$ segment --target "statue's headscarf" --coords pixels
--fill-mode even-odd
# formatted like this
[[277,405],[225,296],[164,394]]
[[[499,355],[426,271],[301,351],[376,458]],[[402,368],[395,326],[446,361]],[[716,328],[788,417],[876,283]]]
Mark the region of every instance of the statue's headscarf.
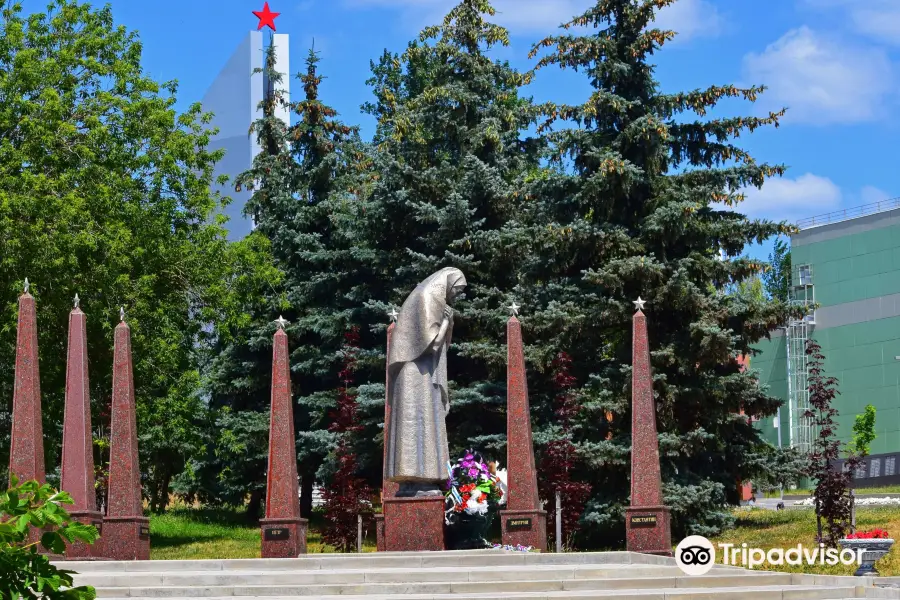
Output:
[[444,316],[443,312],[451,296],[451,290],[455,287],[463,287],[467,285],[464,275],[459,269],[447,267],[431,275],[416,287],[403,304],[391,337],[389,365],[414,361],[425,353],[433,343],[439,332]]

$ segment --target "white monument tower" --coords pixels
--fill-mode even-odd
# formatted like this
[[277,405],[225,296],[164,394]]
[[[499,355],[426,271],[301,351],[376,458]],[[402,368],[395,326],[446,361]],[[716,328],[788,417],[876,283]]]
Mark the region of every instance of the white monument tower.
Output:
[[[215,113],[210,125],[220,130],[211,140],[210,150],[225,149],[225,157],[216,165],[215,178],[225,173],[230,181],[223,186],[214,183],[213,189],[233,200],[223,211],[229,218],[227,225],[229,240],[238,240],[249,234],[253,227],[252,220],[242,214],[250,195],[247,191],[235,192],[234,185],[235,177],[249,168],[260,150],[255,134],[249,134],[251,124],[262,116],[260,106],[269,83],[262,73],[254,73],[254,69],[263,69],[265,53],[263,26],[272,29],[269,42],[276,47],[276,69],[283,77],[278,87],[288,99],[290,88],[289,53],[289,35],[275,33],[274,18],[281,14],[271,12],[267,1],[262,11],[252,11],[259,20],[258,30],[249,33],[237,48],[206,92],[202,100],[203,111]],[[285,107],[279,107],[277,116],[290,125],[290,111]]]

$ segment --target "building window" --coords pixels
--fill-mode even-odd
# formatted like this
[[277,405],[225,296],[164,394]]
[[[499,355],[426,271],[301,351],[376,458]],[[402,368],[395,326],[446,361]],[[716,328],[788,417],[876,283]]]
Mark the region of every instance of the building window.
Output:
[[869,477],[879,477],[880,475],[881,459],[876,458],[871,460],[870,465],[869,473]]
[[861,479],[866,477],[867,469],[864,462],[858,466],[854,475],[854,479]]
[[885,459],[884,476],[893,476],[895,473],[895,457],[889,457]]
[[798,276],[799,279],[798,286],[812,285],[811,276],[811,269],[810,265],[802,265],[798,267]]

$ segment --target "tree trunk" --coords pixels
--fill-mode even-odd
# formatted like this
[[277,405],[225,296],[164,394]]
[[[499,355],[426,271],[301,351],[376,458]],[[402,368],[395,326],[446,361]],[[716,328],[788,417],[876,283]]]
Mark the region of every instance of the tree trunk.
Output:
[[311,474],[304,474],[301,479],[300,510],[301,516],[304,518],[310,518],[312,510],[312,501],[314,478]]
[[246,510],[247,520],[254,521],[260,518],[263,499],[264,490],[255,490],[250,495],[249,501]]
[[160,482],[155,491],[151,500],[151,510],[158,515],[164,512],[168,504],[168,492],[171,478],[171,474],[168,471],[163,474]]

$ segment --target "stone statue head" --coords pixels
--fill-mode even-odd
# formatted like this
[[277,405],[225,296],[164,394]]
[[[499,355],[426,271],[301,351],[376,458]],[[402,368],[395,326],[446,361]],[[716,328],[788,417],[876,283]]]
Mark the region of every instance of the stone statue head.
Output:
[[447,289],[446,300],[449,305],[463,295],[467,283],[464,275],[459,269],[448,267],[438,272],[438,276],[446,274],[446,291]]

